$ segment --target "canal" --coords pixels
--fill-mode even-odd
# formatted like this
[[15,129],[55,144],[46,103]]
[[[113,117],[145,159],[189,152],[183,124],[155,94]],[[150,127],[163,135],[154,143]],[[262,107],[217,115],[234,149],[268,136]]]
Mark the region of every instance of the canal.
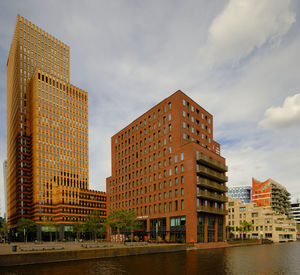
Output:
[[152,275],[195,274],[266,274],[300,274],[300,242],[249,246],[202,250],[193,250],[185,252],[167,253],[148,255],[124,257],[94,260],[46,264],[33,265],[5,268],[0,268],[0,274],[10,275],[27,274],[33,275],[54,274],[61,274],[65,275],[70,274],[105,274],[109,275],[120,274]]

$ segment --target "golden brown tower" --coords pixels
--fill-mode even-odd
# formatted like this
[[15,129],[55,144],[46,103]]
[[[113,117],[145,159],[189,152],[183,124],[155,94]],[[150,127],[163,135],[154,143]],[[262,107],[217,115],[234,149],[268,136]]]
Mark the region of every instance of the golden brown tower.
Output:
[[[7,64],[7,174],[8,206],[8,222],[11,227],[15,226],[21,217],[29,218],[38,223],[46,223],[50,222],[67,223],[78,221],[84,221],[86,215],[92,211],[101,209],[104,216],[106,205],[98,203],[106,201],[104,192],[89,191],[88,166],[88,93],[70,84],[69,79],[70,50],[68,46],[55,38],[25,19],[18,15],[15,30]],[[90,200],[97,201],[94,205],[88,202]]]

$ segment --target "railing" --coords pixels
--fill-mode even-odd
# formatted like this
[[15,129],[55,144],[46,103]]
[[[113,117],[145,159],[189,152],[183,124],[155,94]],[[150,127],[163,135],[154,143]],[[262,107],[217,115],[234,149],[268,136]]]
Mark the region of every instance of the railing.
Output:
[[211,214],[227,215],[228,213],[228,211],[224,209],[220,208],[216,208],[205,206],[198,206],[197,209],[198,212],[213,213]]
[[200,181],[198,177],[197,180],[197,185],[205,187],[221,192],[228,192],[228,187],[224,185],[207,179],[201,179]]
[[203,190],[199,190],[197,193],[197,196],[213,200],[223,202],[227,202],[228,200],[229,199],[225,196],[224,196],[217,194],[211,193]]
[[197,161],[206,165],[214,169],[219,171],[220,172],[226,172],[228,171],[228,167],[224,164],[221,162],[216,160],[211,157],[209,157],[206,155],[197,151]]
[[215,171],[211,169],[198,165],[197,166],[197,173],[200,173],[198,174],[203,175],[213,180],[220,182],[227,182],[229,178],[221,173]]

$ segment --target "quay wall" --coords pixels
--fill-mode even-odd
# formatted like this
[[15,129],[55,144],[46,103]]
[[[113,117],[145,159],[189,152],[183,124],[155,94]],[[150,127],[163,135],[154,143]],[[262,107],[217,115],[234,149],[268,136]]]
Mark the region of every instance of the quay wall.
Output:
[[129,256],[138,255],[160,253],[187,251],[187,246],[183,244],[173,244],[171,245],[167,245],[135,247],[110,248],[100,249],[92,249],[80,250],[58,251],[33,252],[27,253],[21,253],[0,255],[0,266],[11,266],[33,264],[48,263],[69,261],[84,260],[102,258],[125,256]]

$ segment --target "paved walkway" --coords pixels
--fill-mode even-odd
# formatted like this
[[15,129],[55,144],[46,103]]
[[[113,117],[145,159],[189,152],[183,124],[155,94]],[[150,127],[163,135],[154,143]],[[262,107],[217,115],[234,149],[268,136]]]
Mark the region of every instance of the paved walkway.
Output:
[[[125,243],[127,244],[122,243],[106,242],[94,242],[91,241],[87,242],[53,242],[31,243],[33,242],[25,243],[20,243],[22,242],[6,244],[0,243],[0,255],[10,254],[29,253],[38,252],[55,251],[62,250],[66,251],[75,250],[81,250],[92,249],[118,248],[132,246],[159,246],[165,244],[150,244],[141,242]],[[12,248],[15,244],[17,247],[17,252],[12,252]]]

